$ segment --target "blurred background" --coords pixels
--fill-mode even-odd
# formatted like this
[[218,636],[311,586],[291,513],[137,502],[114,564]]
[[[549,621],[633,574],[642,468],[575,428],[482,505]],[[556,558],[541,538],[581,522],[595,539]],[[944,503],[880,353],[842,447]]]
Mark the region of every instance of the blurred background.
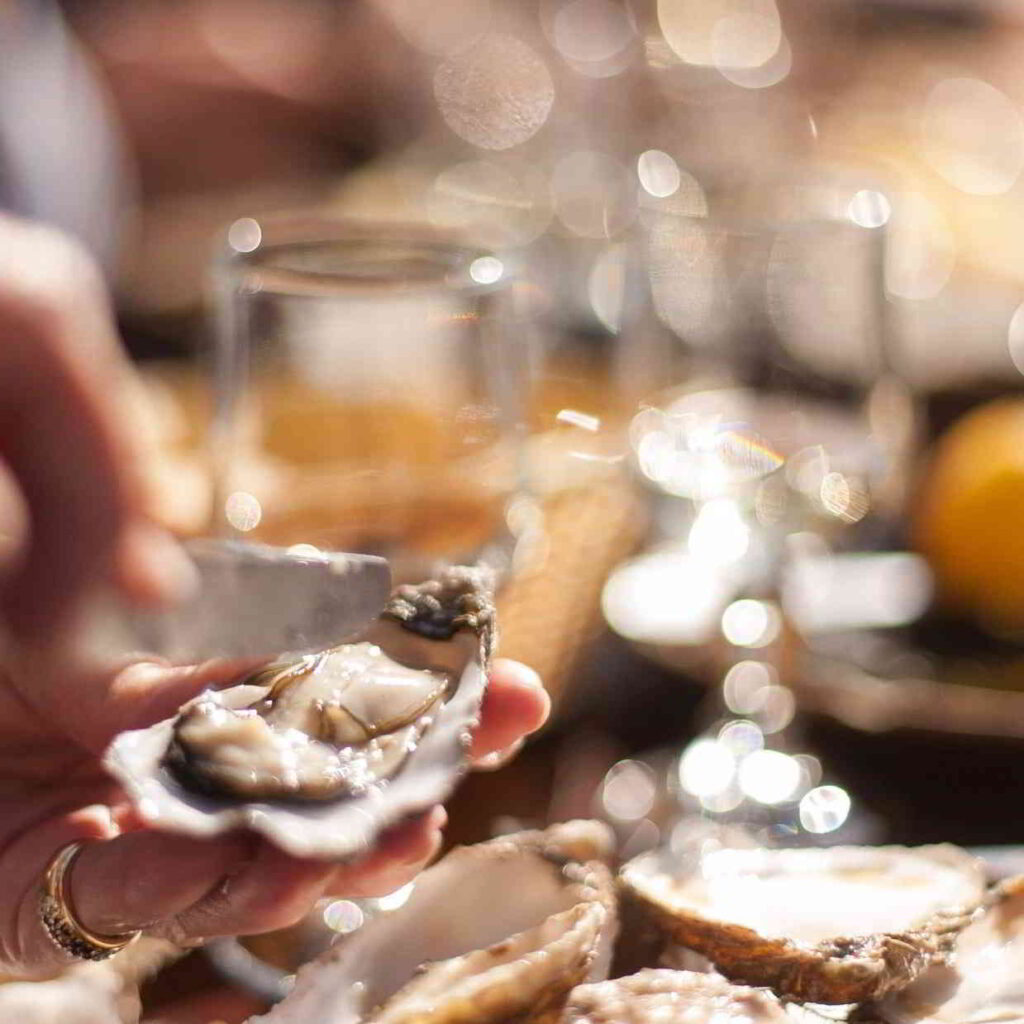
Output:
[[[394,557],[494,557],[501,571],[502,651],[542,671],[556,706],[550,725],[510,767],[466,780],[451,807],[453,843],[576,815],[610,820],[629,853],[667,841],[692,817],[755,825],[764,840],[1021,843],[1024,764],[1024,17],[1012,0],[369,0],[66,0],[61,9],[25,4],[20,32],[64,63],[60,86],[41,87],[24,49],[0,67],[0,89],[23,100],[0,109],[23,140],[21,208],[81,234],[108,267],[124,338],[144,375],[134,415],[159,452],[149,465],[158,514],[182,535],[229,528],[265,540],[383,549]],[[462,247],[471,281],[501,297],[494,335],[435,332],[430,315],[487,321],[463,294],[400,316],[386,290],[358,310],[341,295],[336,316],[264,313],[272,338],[301,337],[286,359],[224,384],[222,290],[209,267],[265,250],[281,211],[298,211],[361,237],[437,239]],[[69,169],[64,148],[38,140],[47,113],[74,103],[96,124]],[[386,459],[397,468],[386,498],[355,499],[356,461]],[[378,403],[376,380],[397,375],[430,397]],[[325,373],[315,354],[333,330],[348,339]],[[370,364],[364,353],[397,349],[398,359]],[[235,446],[210,449],[227,422]],[[465,381],[485,345],[496,355]],[[253,327],[248,360],[265,340]]]

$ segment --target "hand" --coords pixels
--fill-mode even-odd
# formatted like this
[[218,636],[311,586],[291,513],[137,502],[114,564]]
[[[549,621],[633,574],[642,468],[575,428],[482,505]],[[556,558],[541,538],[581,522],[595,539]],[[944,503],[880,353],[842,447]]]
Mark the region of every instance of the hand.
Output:
[[[255,933],[294,924],[324,894],[354,897],[382,895],[408,882],[438,850],[446,814],[440,806],[386,834],[365,859],[344,865],[292,857],[250,833],[233,833],[209,842],[142,828],[102,768],[98,757],[107,742],[122,729],[149,724],[206,686],[229,681],[224,664],[184,669],[141,663],[126,668],[103,687],[94,681],[85,700],[69,692],[82,728],[70,731],[32,709],[10,679],[0,680],[0,873],[0,971],[38,977],[63,967],[69,960],[45,935],[37,914],[38,885],[45,865],[55,851],[73,840],[92,839],[74,864],[70,896],[83,925],[100,933],[118,934],[140,928],[185,944],[220,935]],[[499,660],[494,667],[470,754],[475,762],[491,762],[496,754],[515,749],[525,734],[537,728],[547,716],[548,699],[536,675],[519,663]]]
[[[112,579],[138,601],[169,600],[187,584],[189,565],[173,542],[148,522],[138,470],[141,458],[118,399],[132,372],[120,352],[100,278],[82,251],[52,231],[0,216],[0,599],[0,963],[0,972],[42,977],[65,966],[69,959],[48,940],[37,917],[37,896],[42,870],[57,849],[76,839],[92,839],[74,865],[70,891],[83,925],[105,934],[144,928],[184,941],[271,929],[295,921],[326,891],[358,896],[391,891],[410,878],[437,849],[444,812],[439,808],[393,832],[360,864],[339,865],[298,860],[245,833],[205,842],[143,829],[99,763],[103,750],[117,732],[163,719],[203,687],[231,682],[240,667],[221,663],[183,669],[138,662],[113,673],[82,675],[65,659],[59,638],[82,593],[97,579]],[[496,664],[472,753],[479,760],[510,749],[547,717],[547,698],[534,673],[512,662]]]

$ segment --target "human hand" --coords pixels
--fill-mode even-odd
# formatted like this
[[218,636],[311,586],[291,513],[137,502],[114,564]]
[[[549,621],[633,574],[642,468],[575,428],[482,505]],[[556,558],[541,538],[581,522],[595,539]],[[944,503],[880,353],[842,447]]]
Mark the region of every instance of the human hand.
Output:
[[[71,896],[82,923],[96,932],[116,934],[142,927],[187,943],[216,935],[273,929],[296,920],[325,892],[361,896],[390,891],[407,881],[436,850],[444,817],[440,807],[392,832],[362,862],[343,865],[295,859],[246,833],[207,842],[146,830],[102,769],[100,755],[116,733],[164,719],[201,689],[233,681],[240,667],[222,662],[181,669],[139,661],[112,672],[83,673],[67,659],[60,640],[81,596],[97,580],[112,580],[139,602],[171,599],[188,584],[189,565],[173,542],[149,523],[138,469],[142,456],[117,399],[131,372],[119,349],[99,275],[76,245],[49,230],[0,216],[0,720],[0,972],[42,977],[68,964],[68,957],[50,941],[39,920],[37,898],[43,868],[58,849],[75,840],[88,840],[71,873]],[[507,662],[496,664],[471,754],[484,762],[515,745],[545,719],[549,702],[535,675],[522,666]]]
[[[209,842],[145,829],[102,768],[99,757],[107,741],[123,729],[143,726],[163,716],[203,688],[229,681],[232,666],[216,663],[181,669],[141,662],[123,670],[105,686],[94,680],[84,700],[69,694],[78,709],[81,727],[72,735],[20,701],[10,678],[0,681],[0,874],[7,882],[0,892],[0,970],[31,976],[50,974],[70,961],[47,937],[38,917],[38,885],[46,863],[58,849],[73,841],[89,840],[74,865],[69,893],[77,916],[88,929],[105,934],[119,934],[141,928],[185,945],[225,934],[253,934],[297,922],[322,895],[363,897],[387,894],[410,880],[438,850],[446,814],[441,806],[386,833],[373,850],[360,860],[344,864],[295,858],[249,833],[233,833]],[[494,666],[470,754],[475,763],[487,767],[544,721],[549,701],[534,672],[515,662],[499,660]]]

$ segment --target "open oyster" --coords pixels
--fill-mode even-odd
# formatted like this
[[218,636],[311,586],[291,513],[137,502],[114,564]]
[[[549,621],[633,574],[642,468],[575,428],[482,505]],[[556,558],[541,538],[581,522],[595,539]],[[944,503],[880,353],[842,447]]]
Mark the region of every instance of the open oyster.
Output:
[[957,937],[951,963],[932,967],[904,990],[882,1001],[869,1016],[879,1016],[891,1024],[1017,1024],[1024,1021],[1024,876],[1006,882],[996,890],[991,906]]
[[502,1022],[557,1022],[570,990],[579,983],[605,976],[615,932],[614,889],[609,871],[599,860],[576,861],[575,856],[597,853],[607,838],[595,822],[574,822],[541,832],[526,832],[455,850],[419,876],[402,907],[375,919],[300,970],[292,993],[266,1015],[251,1020],[249,1024],[498,1024]]
[[365,851],[381,830],[444,799],[464,767],[466,750],[486,683],[486,666],[493,641],[493,610],[483,573],[462,567],[421,585],[398,587],[381,617],[356,641],[310,656],[271,664],[229,689],[203,694],[183,707],[176,718],[117,737],[105,761],[148,821],[159,828],[205,836],[244,826],[258,831],[294,855],[340,858]]
[[724,849],[704,855],[699,870],[679,873],[671,854],[662,850],[640,856],[623,867],[620,878],[625,893],[669,941],[706,956],[720,973],[735,981],[774,988],[779,994],[815,1003],[847,1004],[878,998],[905,986],[930,965],[943,962],[984,896],[985,879],[979,862],[954,846],[942,845],[916,848],[884,847],[839,847],[824,849]]
[[646,969],[634,974],[613,980],[581,985],[574,989],[569,998],[563,1018],[564,1024],[705,1024],[790,1024],[786,1013],[776,998],[764,991],[732,984],[717,975],[664,969]]

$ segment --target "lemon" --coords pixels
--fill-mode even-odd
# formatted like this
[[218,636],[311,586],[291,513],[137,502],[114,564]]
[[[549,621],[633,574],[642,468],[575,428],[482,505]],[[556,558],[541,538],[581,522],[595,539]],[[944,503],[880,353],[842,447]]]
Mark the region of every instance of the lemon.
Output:
[[989,627],[1000,631],[1024,628],[1024,399],[1006,398],[983,404],[960,419],[938,441],[922,491],[916,525],[918,542],[933,566],[944,603],[976,618]]

